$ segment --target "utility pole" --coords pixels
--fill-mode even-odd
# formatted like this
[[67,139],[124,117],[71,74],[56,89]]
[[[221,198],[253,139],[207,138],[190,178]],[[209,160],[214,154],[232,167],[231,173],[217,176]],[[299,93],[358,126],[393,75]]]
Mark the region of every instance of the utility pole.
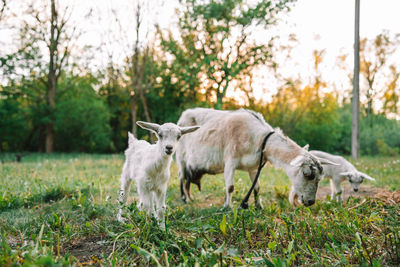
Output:
[[360,7],[360,0],[355,0],[355,32],[354,39],[355,37],[354,48],[354,68],[353,85],[352,108],[352,145],[351,143],[352,151],[352,158],[356,160],[359,156],[360,144],[360,117],[359,82],[360,63],[359,54],[360,47],[359,42],[359,29]]

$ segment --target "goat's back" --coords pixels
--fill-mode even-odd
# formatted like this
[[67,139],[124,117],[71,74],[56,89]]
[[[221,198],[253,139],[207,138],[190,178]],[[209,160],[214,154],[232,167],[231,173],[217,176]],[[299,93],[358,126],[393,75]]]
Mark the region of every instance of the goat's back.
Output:
[[179,120],[180,126],[187,126],[195,124],[201,125],[200,129],[193,133],[187,136],[183,136],[177,150],[177,160],[191,165],[195,164],[208,172],[219,172],[223,168],[223,164],[226,159],[239,159],[244,156],[256,154],[259,149],[266,134],[272,130],[272,127],[265,122],[261,114],[251,111],[244,110],[230,111],[224,111],[200,108],[190,109],[184,112]]
[[308,152],[312,153],[311,154],[319,158],[323,158],[338,164],[341,164],[337,166],[335,165],[324,165],[324,167],[323,168],[326,176],[332,176],[337,175],[342,172],[354,171],[355,167],[348,161],[343,157],[342,156],[334,155],[330,154],[326,152],[315,150],[313,150]]

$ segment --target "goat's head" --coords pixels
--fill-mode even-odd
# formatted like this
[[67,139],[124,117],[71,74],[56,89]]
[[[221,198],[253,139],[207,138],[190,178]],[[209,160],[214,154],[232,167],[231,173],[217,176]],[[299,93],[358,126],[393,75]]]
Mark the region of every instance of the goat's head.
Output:
[[337,164],[325,159],[315,157],[303,149],[303,153],[291,161],[290,164],[293,167],[291,171],[291,179],[296,193],[299,197],[301,201],[305,206],[309,206],[315,204],[316,193],[318,188],[318,184],[320,180],[323,176],[323,165],[339,165]]
[[339,174],[341,176],[349,181],[352,187],[354,192],[357,192],[359,189],[360,185],[363,181],[365,179],[373,181],[375,181],[375,179],[371,177],[364,173],[356,171],[353,171],[349,172],[343,172]]
[[158,139],[158,143],[166,155],[171,155],[174,153],[176,145],[182,135],[192,132],[200,128],[200,126],[180,127],[173,123],[167,123],[160,125],[159,124],[140,121],[136,123],[142,128],[150,131],[156,134]]

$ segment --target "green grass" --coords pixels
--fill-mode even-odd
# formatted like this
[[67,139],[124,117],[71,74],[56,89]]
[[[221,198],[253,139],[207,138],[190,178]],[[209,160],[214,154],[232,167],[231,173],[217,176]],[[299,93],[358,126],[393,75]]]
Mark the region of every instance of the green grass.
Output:
[[[127,224],[116,222],[119,177],[123,161],[122,155],[46,154],[30,154],[22,159],[21,163],[13,162],[12,155],[3,155],[3,162],[0,166],[0,223],[1,231],[0,254],[0,266],[10,266],[14,264],[47,266],[58,265],[94,264],[119,266],[124,265],[165,265],[166,258],[170,265],[194,266],[235,265],[285,266],[296,265],[366,265],[383,266],[400,264],[400,244],[399,205],[382,199],[352,197],[342,205],[328,200],[319,201],[312,207],[291,207],[286,199],[290,182],[284,173],[269,166],[264,167],[260,179],[264,209],[237,210],[237,207],[251,185],[246,172],[236,172],[233,210],[221,210],[224,194],[224,178],[220,175],[203,177],[201,193],[194,186],[192,190],[195,201],[185,205],[181,202],[177,176],[177,167],[173,164],[167,198],[167,227],[163,232],[155,222],[136,209],[136,188],[132,187],[129,203],[126,208]],[[358,169],[377,179],[376,183],[367,182],[361,186],[373,185],[391,191],[400,189],[400,159],[367,157],[354,162]],[[320,186],[326,186],[328,181],[322,181]]]

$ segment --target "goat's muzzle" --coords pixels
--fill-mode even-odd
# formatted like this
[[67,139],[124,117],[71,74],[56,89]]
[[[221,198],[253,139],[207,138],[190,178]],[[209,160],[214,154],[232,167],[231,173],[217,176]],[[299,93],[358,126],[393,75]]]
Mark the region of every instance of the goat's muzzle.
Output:
[[171,155],[173,152],[173,147],[169,145],[168,144],[165,148],[165,152],[167,155]]
[[306,206],[310,206],[314,204],[315,202],[314,198],[313,200],[310,200],[304,201],[304,205]]
[[310,206],[314,204],[315,203],[315,199],[308,200],[304,200],[304,198],[305,197],[301,196],[301,202],[302,202],[304,206]]

